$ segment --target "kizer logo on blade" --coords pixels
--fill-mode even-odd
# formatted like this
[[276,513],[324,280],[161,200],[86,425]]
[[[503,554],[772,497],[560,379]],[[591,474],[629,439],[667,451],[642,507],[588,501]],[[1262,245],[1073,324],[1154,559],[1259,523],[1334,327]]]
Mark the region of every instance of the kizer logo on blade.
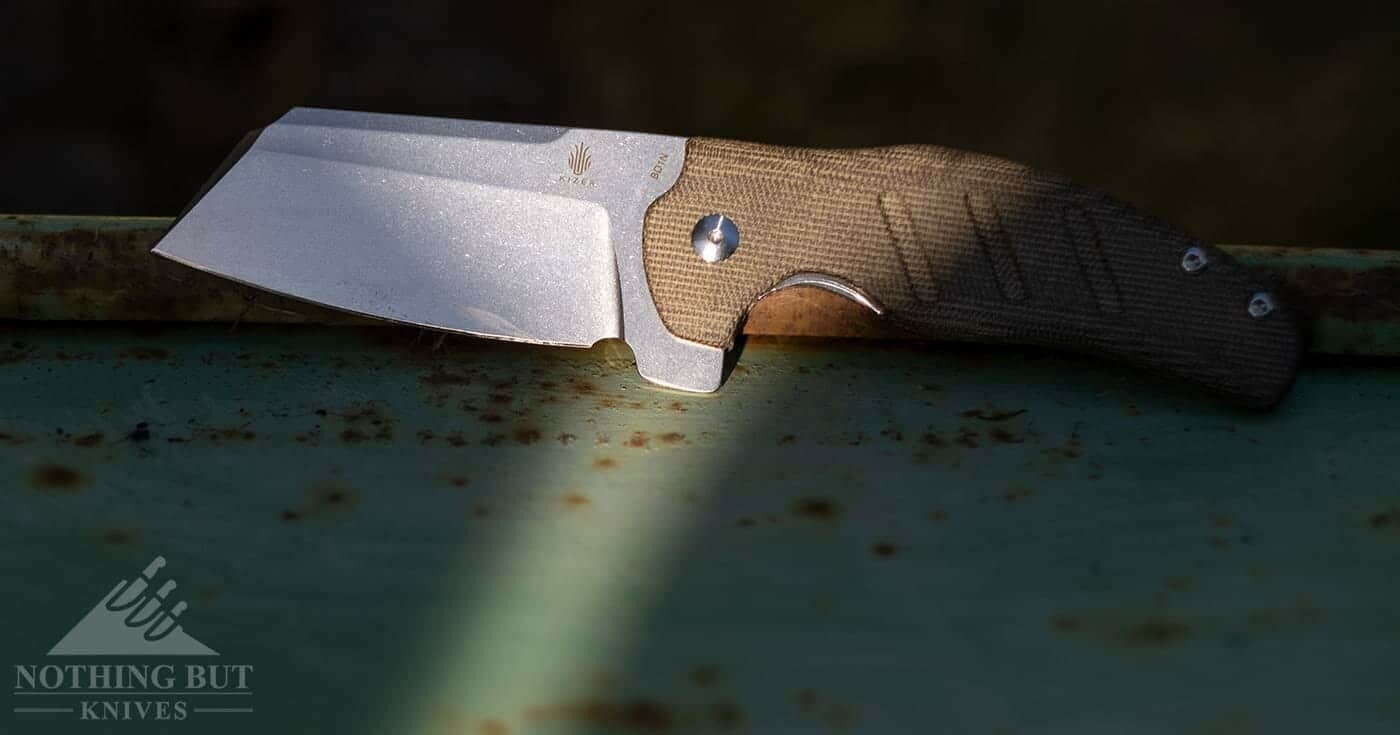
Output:
[[580,142],[572,151],[569,157],[569,165],[571,170],[575,176],[581,176],[586,173],[591,163],[591,156],[588,148]]
[[571,151],[568,158],[568,166],[573,176],[560,174],[558,178],[559,183],[588,187],[595,187],[596,183],[593,179],[584,177],[591,165],[592,159],[589,147],[580,142]]

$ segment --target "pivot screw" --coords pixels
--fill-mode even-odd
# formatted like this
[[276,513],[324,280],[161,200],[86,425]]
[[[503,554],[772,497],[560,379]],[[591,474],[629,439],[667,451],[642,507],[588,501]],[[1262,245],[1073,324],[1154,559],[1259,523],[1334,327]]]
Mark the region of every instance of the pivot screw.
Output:
[[1182,269],[1188,273],[1195,273],[1204,269],[1208,264],[1209,260],[1204,250],[1200,247],[1192,246],[1185,250],[1182,258],[1181,265]]
[[1253,294],[1248,305],[1248,312],[1250,316],[1257,319],[1266,317],[1273,312],[1275,308],[1275,304],[1271,295],[1267,292],[1260,291]]
[[718,263],[732,255],[739,245],[739,231],[733,220],[721,214],[710,214],[701,218],[694,227],[692,234],[692,244],[697,255],[707,263]]

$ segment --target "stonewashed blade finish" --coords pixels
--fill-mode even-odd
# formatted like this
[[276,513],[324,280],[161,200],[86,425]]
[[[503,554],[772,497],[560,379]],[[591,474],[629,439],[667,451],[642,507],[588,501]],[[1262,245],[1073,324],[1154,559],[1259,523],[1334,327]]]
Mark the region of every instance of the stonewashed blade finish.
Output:
[[642,262],[642,221],[649,204],[674,184],[685,155],[684,137],[296,108],[262,131],[253,144],[162,239],[153,252],[175,261],[266,290],[355,313],[423,327],[499,339],[562,346],[588,346],[603,338],[624,338],[633,349],[642,375],[653,382],[690,391],[713,391],[720,385],[724,351],[674,337],[662,325],[648,289]]

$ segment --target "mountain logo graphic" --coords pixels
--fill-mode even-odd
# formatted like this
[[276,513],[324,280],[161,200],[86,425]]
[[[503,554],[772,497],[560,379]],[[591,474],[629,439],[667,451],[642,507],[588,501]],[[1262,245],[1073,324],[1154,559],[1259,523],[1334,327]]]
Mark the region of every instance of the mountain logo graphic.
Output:
[[156,556],[136,579],[120,580],[47,654],[51,656],[135,655],[178,656],[218,656],[217,652],[185,633],[177,620],[188,606],[183,600],[167,607],[170,593],[178,586],[174,580],[168,580],[157,589],[155,576],[167,564],[163,556]]

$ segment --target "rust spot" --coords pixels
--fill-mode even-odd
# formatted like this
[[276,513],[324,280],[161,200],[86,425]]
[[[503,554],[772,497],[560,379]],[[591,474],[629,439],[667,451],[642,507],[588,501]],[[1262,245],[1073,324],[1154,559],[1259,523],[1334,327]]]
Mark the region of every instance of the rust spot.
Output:
[[160,347],[142,346],[134,346],[120,353],[120,357],[142,361],[163,361],[168,359],[170,355],[169,351]]
[[506,440],[505,434],[495,433],[484,436],[479,443],[485,446],[494,447],[498,446]]
[[341,506],[346,504],[355,502],[356,498],[353,492],[337,488],[328,488],[320,490],[316,495],[316,498],[319,503],[327,506]]
[[1070,437],[1063,446],[1046,449],[1043,453],[1053,458],[1074,459],[1081,457],[1083,453],[1080,439],[1077,433],[1072,433]]
[[649,436],[644,432],[637,431],[632,434],[625,443],[626,446],[632,448],[645,448],[649,446]]
[[690,673],[690,679],[696,686],[703,687],[709,687],[718,683],[723,677],[722,673],[716,666],[701,666],[693,669]]
[[569,433],[560,433],[555,437],[560,444],[567,445],[574,443],[577,439],[576,435]]
[[213,443],[232,442],[250,442],[256,439],[256,434],[241,427],[226,427],[205,429],[200,432],[202,436]]
[[668,405],[668,409],[672,411],[679,412],[684,412],[688,411],[688,407],[684,404],[678,401],[673,401]]
[[940,509],[936,509],[931,511],[927,514],[927,518],[930,522],[939,523],[947,520],[948,516],[946,512]]
[[488,400],[493,404],[502,405],[510,404],[513,400],[512,395],[501,393],[493,393],[488,396]]
[[37,487],[41,489],[58,492],[69,492],[74,491],[87,483],[83,475],[76,470],[62,465],[54,464],[41,464],[34,468],[31,474],[31,482]]
[[35,354],[34,349],[19,341],[13,341],[8,349],[0,350],[0,365],[17,364],[25,361],[29,359]]
[[493,719],[487,719],[482,722],[478,729],[480,735],[509,735],[510,729],[507,725],[499,720]]
[[104,434],[100,432],[95,432],[78,436],[74,436],[71,440],[72,444],[79,447],[93,447],[101,444],[104,438]]
[[1123,623],[1104,621],[1093,622],[1076,615],[1061,613],[1050,617],[1050,626],[1060,633],[1075,634],[1091,631],[1109,641],[1132,646],[1155,647],[1170,644],[1187,638],[1190,634],[1190,627],[1181,621],[1161,616],[1155,616]]
[[435,367],[432,372],[419,376],[419,382],[427,386],[441,387],[442,386],[461,386],[470,385],[472,381],[469,376],[453,373],[446,371],[440,367]]
[[1380,530],[1400,531],[1400,507],[1396,507],[1372,515],[1369,519],[1369,524],[1373,529]]
[[529,445],[537,443],[542,437],[540,430],[527,426],[515,427],[512,432],[511,437],[514,442],[521,445]]
[[1014,433],[1000,426],[995,426],[989,432],[989,436],[994,442],[1004,444],[1019,444],[1025,442],[1025,435]]
[[855,723],[856,717],[855,712],[850,706],[839,703],[834,703],[828,706],[824,714],[824,719],[829,726],[835,729],[846,729],[850,727]]
[[282,520],[289,522],[312,518],[327,517],[352,509],[359,503],[359,493],[353,489],[338,485],[323,485],[310,488],[301,508],[284,510],[281,515]]
[[1010,490],[1002,495],[1003,502],[1014,503],[1034,496],[1034,490],[1028,489]]
[[838,519],[843,513],[843,507],[836,501],[828,498],[811,497],[799,499],[792,504],[791,511],[792,515],[805,518],[828,521]]
[[592,501],[586,496],[575,491],[570,491],[564,495],[562,501],[564,505],[572,509],[579,509],[588,507],[592,505]]
[[[314,430],[299,434],[293,434],[292,440],[300,444],[308,444],[314,447],[321,447],[321,430],[314,428]],[[182,438],[176,437],[172,437],[165,440],[174,444],[182,444]],[[427,440],[423,440],[420,434],[419,440],[427,444]]]
[[597,393],[597,388],[591,381],[585,380],[571,380],[569,385],[571,392],[577,395],[591,395]]
[[444,440],[449,446],[459,448],[466,445],[469,441],[459,432],[454,432],[445,436]]
[[361,443],[369,440],[371,436],[360,430],[354,427],[343,430],[339,435],[342,442],[349,443]]
[[479,420],[485,423],[499,423],[504,419],[499,413],[489,412],[488,413],[484,413],[479,416]]
[[790,445],[795,443],[797,438],[794,434],[785,434],[778,439],[777,444],[780,445]]
[[340,439],[347,443],[361,443],[369,441],[390,441],[393,437],[396,420],[383,413],[376,404],[370,403],[355,408],[351,410],[333,415],[348,426],[340,432]]
[[474,504],[472,507],[472,513],[475,517],[482,518],[488,517],[490,514],[490,509],[486,506],[482,504]]
[[670,730],[674,723],[674,717],[668,708],[662,704],[651,700],[641,699],[622,703],[601,700],[589,700],[550,706],[532,707],[525,711],[525,718],[538,722],[551,721],[580,723],[596,727],[642,732],[664,732]]
[[744,723],[745,717],[743,711],[734,703],[730,701],[721,701],[712,705],[710,711],[711,719],[718,728],[728,730],[738,728]]
[[881,541],[871,545],[870,550],[872,555],[883,558],[888,558],[897,555],[899,551],[899,547],[895,543]]
[[902,442],[904,438],[902,431],[894,427],[887,427],[880,432],[881,436],[892,441],[898,442]]
[[658,438],[663,444],[672,445],[682,444],[685,440],[685,434],[676,432],[669,432],[661,435]]
[[736,525],[742,528],[752,527],[752,526],[756,525],[756,521],[749,517],[742,517],[736,521]]
[[446,478],[448,483],[452,486],[460,488],[465,487],[470,483],[469,479],[465,477],[457,475],[451,475]]
[[1217,514],[1210,517],[1210,526],[1216,528],[1230,528],[1233,524],[1233,520],[1230,516],[1222,514]]
[[1165,618],[1150,618],[1135,624],[1127,626],[1121,631],[1121,637],[1124,642],[1132,645],[1159,646],[1175,642],[1185,638],[1190,633],[1187,625],[1178,621]]
[[601,470],[607,470],[615,468],[617,466],[617,462],[613,458],[607,457],[601,457],[593,461],[593,468]]
[[147,422],[139,422],[127,435],[128,440],[134,442],[143,442],[151,439],[151,434]]
[[118,528],[110,528],[104,530],[101,534],[100,538],[103,543],[117,546],[133,544],[139,540],[139,533],[133,530]]
[[960,415],[966,418],[974,418],[987,421],[996,422],[1004,421],[1021,415],[1026,413],[1027,409],[1009,410],[1002,409],[994,408],[983,408],[967,410],[960,413]]
[[0,432],[0,443],[15,445],[26,443],[31,440],[29,438],[25,437],[8,434],[9,433]]
[[812,689],[805,689],[796,693],[795,698],[796,703],[799,709],[807,713],[815,712],[820,705],[820,697],[816,691]]
[[977,432],[968,429],[964,427],[959,429],[959,434],[956,443],[968,448],[979,448],[978,436]]
[[948,441],[935,432],[927,432],[921,437],[921,441],[925,444],[933,447],[940,448],[947,446]]

